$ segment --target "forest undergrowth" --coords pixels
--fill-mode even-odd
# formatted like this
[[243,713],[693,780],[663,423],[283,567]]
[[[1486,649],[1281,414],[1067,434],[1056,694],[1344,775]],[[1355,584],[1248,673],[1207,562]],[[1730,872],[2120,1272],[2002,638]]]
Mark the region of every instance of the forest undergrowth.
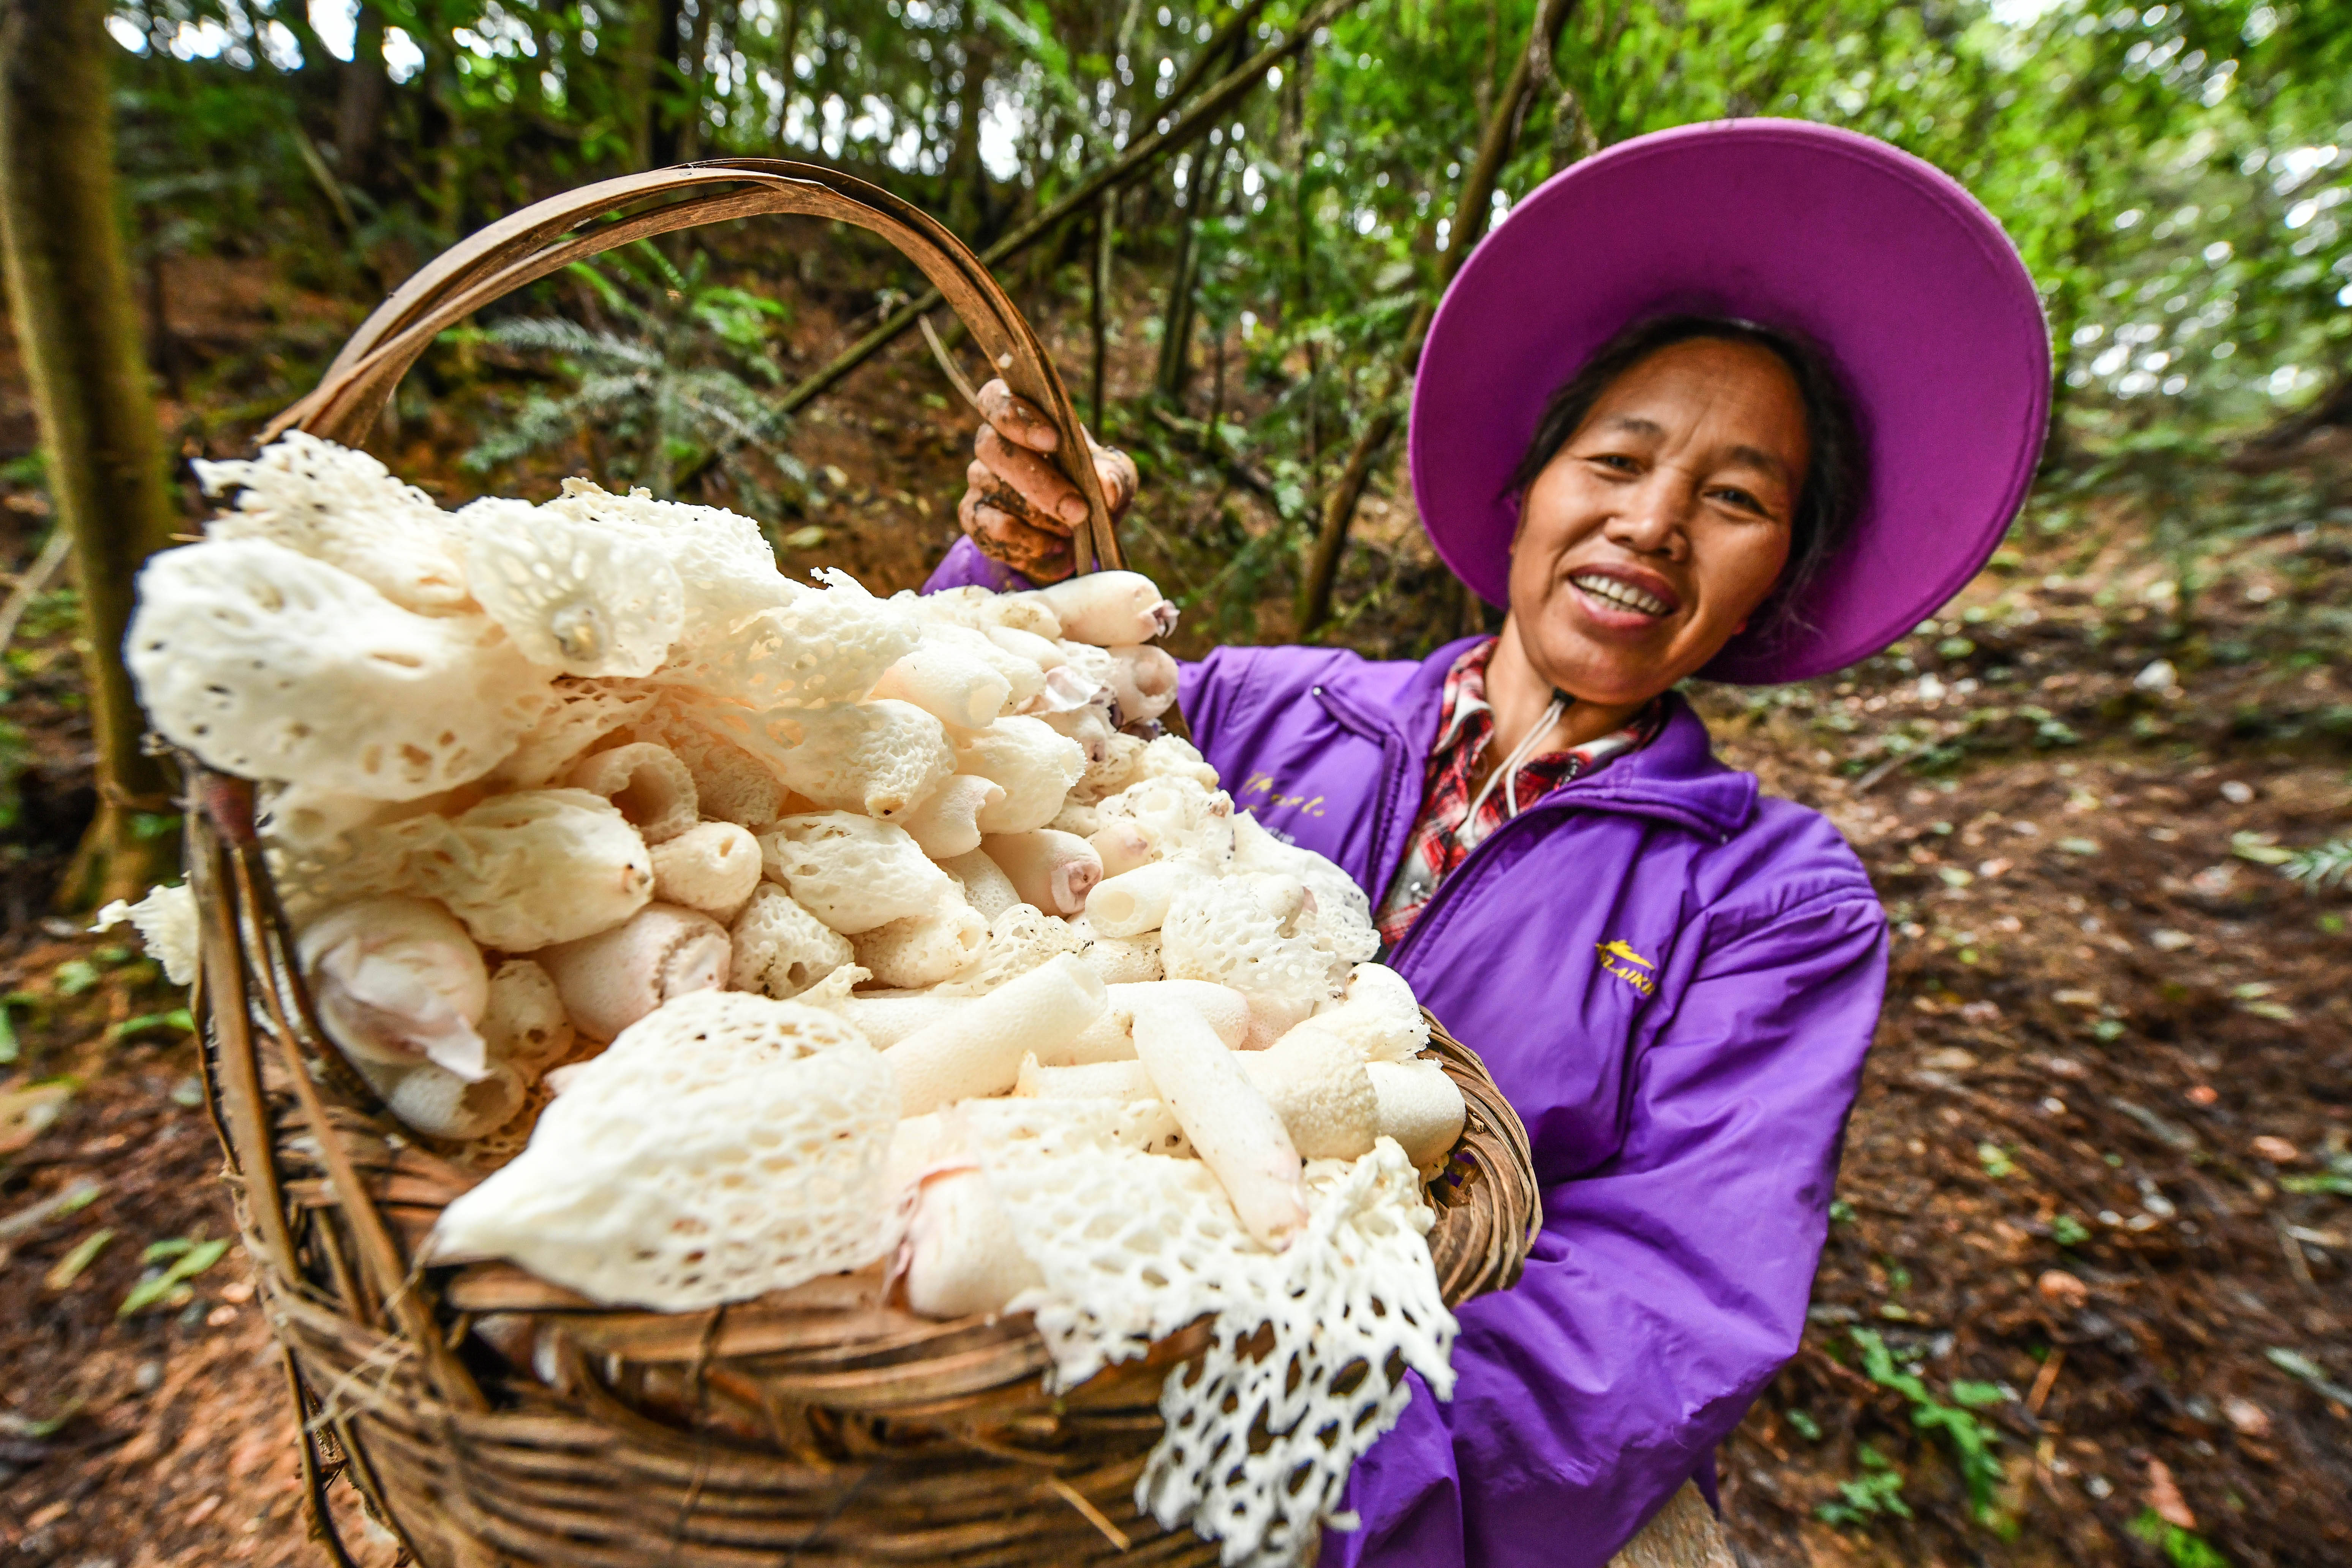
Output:
[[[1905,645],[1844,677],[1778,690],[1696,692],[1727,758],[1832,817],[1862,853],[1897,926],[1887,1007],[1865,1074],[1803,1348],[1718,1456],[1732,1537],[1750,1568],[1876,1563],[2301,1567],[2352,1559],[2352,1011],[2348,890],[2286,877],[2352,822],[2352,683],[2343,673],[2352,589],[2352,448],[2322,437],[2275,479],[2276,504],[2181,584],[2136,502],[2052,480],[1990,570]],[[285,1385],[234,1230],[180,994],[119,935],[89,936],[47,913],[47,893],[92,805],[69,591],[37,598],[7,653],[0,910],[0,1562],[112,1566],[308,1561]],[[1139,563],[1188,605],[1181,650],[1286,637],[1305,515],[1283,477],[1255,469],[1218,425],[1274,391],[1202,376],[1181,412],[1121,395],[1151,381],[1150,301],[1139,289],[1113,342],[1109,437],[1139,453],[1146,493],[1128,531]],[[973,420],[916,339],[802,414],[772,531],[788,569],[838,563],[880,592],[915,584],[950,543]],[[233,457],[356,320],[352,309],[252,266],[188,261],[173,279],[169,331],[187,374],[163,414],[184,456]],[[536,495],[612,453],[562,444],[477,471],[461,461],[544,384],[492,341],[443,349],[414,378],[374,449],[446,503],[490,489]],[[1413,656],[1482,622],[1422,543],[1406,493],[1368,502],[1341,577],[1332,637],[1380,656]],[[782,367],[796,371],[857,328],[870,292],[769,279]],[[0,468],[0,571],[23,573],[38,549],[47,508],[32,464]],[[20,374],[0,363],[0,455],[33,445]],[[1066,366],[1083,363],[1083,323],[1034,305]],[[688,499],[732,500],[718,472]]]

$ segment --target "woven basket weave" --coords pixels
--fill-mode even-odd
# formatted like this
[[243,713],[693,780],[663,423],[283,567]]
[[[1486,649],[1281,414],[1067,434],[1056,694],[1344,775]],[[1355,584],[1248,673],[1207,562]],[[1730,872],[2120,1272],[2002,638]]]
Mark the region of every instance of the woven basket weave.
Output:
[[[310,1531],[337,1564],[352,1563],[326,1506],[326,1488],[345,1477],[418,1563],[439,1568],[514,1563],[541,1568],[774,1568],[780,1564],[1213,1563],[1216,1547],[1137,1514],[1131,1492],[1160,1432],[1159,1387],[1169,1370],[1206,1344],[1201,1323],[1060,1398],[1042,1393],[1049,1356],[1025,1316],[935,1321],[892,1303],[878,1267],[713,1310],[669,1314],[606,1309],[505,1264],[424,1271],[411,1261],[442,1208],[481,1177],[405,1136],[327,1043],[293,962],[291,939],[255,835],[253,785],[183,758],[190,784],[188,871],[200,912],[206,1085],[246,1247],[254,1257],[301,1424],[305,1494]],[[847,221],[884,236],[918,264],[956,310],[998,374],[1046,412],[1063,435],[1058,458],[1092,509],[1080,561],[1116,567],[1117,540],[1066,391],[1035,334],[975,258],[934,221],[887,192],[820,166],[733,159],[605,182],[528,208],[485,229],[424,268],[365,322],[314,392],[274,422],[355,445],[433,337],[474,310],[574,260],[638,238],[756,213],[791,213]],[[1439,1216],[1429,1240],[1446,1300],[1454,1303],[1515,1280],[1539,1216],[1525,1131],[1475,1055],[1437,1030],[1433,1052],[1466,1096],[1468,1122],[1447,1173],[1430,1191]]]

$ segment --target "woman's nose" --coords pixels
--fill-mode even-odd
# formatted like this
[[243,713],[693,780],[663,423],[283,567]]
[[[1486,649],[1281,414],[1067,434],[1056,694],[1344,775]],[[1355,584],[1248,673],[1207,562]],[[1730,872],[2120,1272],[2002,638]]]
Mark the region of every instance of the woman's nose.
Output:
[[1695,499],[1688,485],[1668,470],[1654,470],[1624,498],[1624,503],[1608,532],[1612,541],[1626,549],[1642,553],[1663,554],[1679,560],[1687,543],[1687,523]]

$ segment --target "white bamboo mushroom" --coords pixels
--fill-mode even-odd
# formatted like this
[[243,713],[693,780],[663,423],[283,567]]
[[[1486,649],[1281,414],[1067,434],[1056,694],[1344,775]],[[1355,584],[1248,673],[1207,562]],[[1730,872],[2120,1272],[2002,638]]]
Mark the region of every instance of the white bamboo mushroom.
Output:
[[767,764],[719,732],[696,721],[698,708],[691,702],[664,703],[660,710],[634,730],[634,738],[656,741],[669,747],[688,767],[695,784],[701,816],[758,830],[788,812],[785,788]]
[[1040,829],[1022,834],[991,836],[983,840],[983,850],[1010,880],[1023,900],[1056,915],[1072,915],[1087,909],[1088,895],[1102,878],[1100,859],[1088,840],[1049,829]]
[[916,1115],[969,1098],[1003,1093],[1015,1082],[1023,1056],[1033,1050],[1053,1050],[1073,1037],[1101,1015],[1107,1001],[1106,988],[1094,973],[1073,956],[1060,955],[900,1042],[884,1056],[897,1081],[904,1112]]
[[1093,930],[1083,915],[1066,922],[1085,943],[1080,956],[1109,984],[1155,983],[1165,978],[1157,933],[1145,933],[1130,939],[1111,938]]
[[1315,1034],[1309,1026],[1296,1030],[1265,1051],[1240,1054],[1236,1058],[1244,1072],[1274,1106],[1302,1158],[1354,1160],[1370,1152],[1379,1132],[1381,1102],[1360,1056],[1344,1040]]
[[1150,842],[1132,821],[1120,820],[1106,824],[1088,837],[1103,864],[1106,879],[1114,879],[1151,862],[1152,851]]
[[913,1189],[922,1179],[945,1163],[971,1163],[961,1140],[944,1115],[936,1112],[900,1119],[894,1132],[884,1165],[884,1183],[887,1193],[913,1197]]
[[571,1051],[576,1036],[551,977],[540,963],[529,959],[506,959],[489,977],[488,1006],[479,1026],[489,1061],[509,1064],[527,1078],[540,1075]]
[[1149,578],[1132,572],[1112,571],[1076,576],[1034,593],[1060,620],[1063,638],[1108,647],[1149,641],[1175,629],[1178,613]]
[[784,817],[760,835],[765,876],[786,886],[797,901],[836,931],[851,936],[898,919],[929,913],[950,889],[949,876],[929,859],[904,829],[851,813],[835,811]]
[[892,987],[913,988],[946,982],[972,966],[981,958],[989,939],[988,922],[967,903],[960,900],[921,916],[902,918],[851,938],[856,959],[877,982]]
[[797,903],[782,887],[762,882],[730,928],[730,986],[737,990],[758,991],[778,1000],[796,997],[855,957],[850,942]]
[[872,695],[910,701],[947,724],[967,729],[981,729],[1000,715],[1011,695],[1011,683],[988,659],[947,639],[928,637],[885,671],[874,686]]
[[462,537],[467,582],[478,602],[533,663],[581,676],[643,677],[655,672],[682,632],[686,609],[684,585],[658,543],[652,539],[512,500],[487,497],[462,509],[452,521],[453,531]]
[[649,742],[633,742],[607,751],[590,753],[572,768],[566,784],[605,797],[639,833],[648,846],[661,844],[693,828],[700,819],[694,778],[683,762],[664,746]]
[[1300,1157],[1275,1109],[1244,1075],[1237,1060],[1198,1010],[1184,1004],[1138,1008],[1134,1026],[1137,1053],[1162,1098],[1201,1158],[1223,1185],[1243,1226],[1263,1244],[1282,1250],[1309,1220]]
[[1106,1013],[1063,1047],[1040,1053],[1040,1061],[1049,1067],[1130,1059],[1136,1055],[1132,1024],[1139,1009],[1189,1005],[1206,1020],[1227,1048],[1241,1049],[1249,1036],[1249,1008],[1244,996],[1227,987],[1202,981],[1154,979],[1143,982],[1108,984]]
[[1315,1002],[1310,998],[1287,993],[1251,991],[1243,993],[1248,1007],[1249,1024],[1245,1040],[1239,1048],[1253,1052],[1267,1049],[1314,1016]]
[[631,1025],[679,995],[724,987],[731,969],[732,951],[728,931],[707,915],[689,909],[650,903],[620,927],[583,940],[543,950],[537,957],[553,979],[574,1026],[592,1038],[611,1040]]
[[852,994],[831,1006],[854,1026],[877,1049],[886,1051],[921,1030],[945,1019],[971,1005],[972,998],[926,994]]
[[894,819],[917,805],[957,769],[957,760],[940,721],[914,704],[886,698],[791,714],[785,721],[796,731],[796,744],[772,752],[772,761],[785,784],[829,809],[857,811],[878,819]]
[[700,910],[725,923],[732,920],[761,881],[762,858],[758,841],[749,829],[732,822],[709,820],[650,847],[656,900]]
[[941,862],[978,850],[983,841],[978,817],[1003,801],[1003,787],[985,778],[959,773],[943,780],[924,800],[897,819],[929,858]]
[[698,616],[689,603],[687,633],[651,680],[729,705],[759,711],[818,710],[835,704],[855,704],[866,696],[881,674],[915,647],[921,632],[919,624],[896,607],[874,599],[845,576],[826,590],[812,590],[774,578],[774,589],[784,597],[742,618]]
[[977,847],[951,858],[940,858],[940,866],[963,886],[965,899],[992,924],[1006,910],[1023,901],[1009,878],[984,851]]
[[978,964],[953,980],[934,988],[940,994],[982,995],[1061,955],[1080,953],[1085,943],[1066,921],[1026,903],[1013,901],[991,921],[988,943]]
[[1108,649],[1114,662],[1111,684],[1117,699],[1119,721],[1124,725],[1155,721],[1176,701],[1180,672],[1176,661],[1165,649],[1154,645],[1124,645]]
[[980,629],[991,644],[1012,657],[1037,666],[1042,682],[1066,662],[1058,646],[1058,639],[1048,638],[1028,629],[994,624]]
[[583,790],[523,791],[488,798],[452,820],[423,816],[376,830],[395,844],[407,846],[405,879],[415,890],[445,903],[482,945],[507,952],[524,952],[616,927],[650,900],[653,879],[649,853],[640,835],[607,800]]
[[904,1277],[908,1308],[924,1316],[941,1320],[1002,1312],[1020,1293],[1044,1284],[1042,1272],[1022,1249],[1009,1216],[981,1171],[969,1169],[940,1173],[923,1181],[906,1241]]
[[888,1068],[845,1021],[814,1007],[719,990],[685,996],[641,1020],[578,1071],[540,1117],[525,1150],[445,1208],[421,1255],[437,1264],[500,1256],[599,1301],[686,1311],[752,1297],[873,1261],[887,1244],[882,1170],[899,1116]]
[[978,814],[983,834],[1022,833],[1044,826],[1060,811],[1068,789],[1082,776],[1087,761],[1083,748],[1036,718],[1011,716],[1000,719],[986,729],[961,739],[956,751],[956,772],[989,778],[1003,787],[1005,797]]
[[1421,1059],[1406,1061],[1371,1061],[1365,1067],[1378,1099],[1379,1134],[1396,1140],[1426,1183],[1442,1173],[1466,1121],[1466,1105],[1458,1087],[1437,1062]]
[[408,1126],[433,1136],[462,1142],[482,1137],[504,1125],[522,1109],[527,1090],[518,1071],[507,1064],[491,1064],[482,1078],[472,1082],[428,1063],[401,1073],[381,1091],[392,1113]]
[[1034,1055],[1025,1057],[1012,1093],[1015,1098],[1143,1100],[1158,1098],[1158,1089],[1139,1059],[1113,1060],[1059,1067],[1041,1066]]
[[237,489],[235,506],[207,521],[205,535],[211,541],[261,539],[299,552],[355,575],[405,609],[434,616],[468,613],[473,596],[447,540],[449,520],[425,492],[400,481],[367,454],[298,430],[290,431],[249,460],[195,461],[191,465],[207,496]]
[[1149,862],[1098,882],[1087,896],[1085,911],[1093,928],[1113,938],[1126,938],[1158,931],[1179,890],[1204,874],[1183,862]]
[[152,727],[215,768],[247,778],[284,780],[386,800],[416,799],[480,778],[504,759],[544,710],[551,672],[531,665],[486,616],[415,615],[346,572],[262,539],[207,542],[156,553],[138,574],[139,603],[125,638],[124,655]]
[[1376,963],[1360,963],[1351,971],[1342,1001],[1318,1010],[1308,1021],[1318,1031],[1348,1040],[1367,1061],[1411,1061],[1430,1044],[1430,1026],[1407,983],[1393,971]]
[[199,960],[199,923],[193,888],[184,884],[153,887],[136,903],[117,900],[100,909],[89,931],[101,933],[123,920],[131,922],[148,953],[163,968],[166,979],[174,985],[188,985],[196,976]]
[[480,953],[464,928],[438,905],[413,898],[383,897],[346,904],[306,926],[298,943],[298,957],[326,1033],[356,1063],[407,1070],[428,1061],[467,1083],[486,1076],[486,1047],[477,1028],[488,1005],[488,977]]

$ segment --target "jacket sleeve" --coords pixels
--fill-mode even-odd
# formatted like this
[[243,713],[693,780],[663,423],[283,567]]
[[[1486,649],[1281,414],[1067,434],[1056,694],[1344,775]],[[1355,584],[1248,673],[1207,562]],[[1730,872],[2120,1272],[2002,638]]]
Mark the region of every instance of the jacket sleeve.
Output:
[[1419,1384],[1400,1425],[1358,1465],[1349,1498],[1364,1528],[1329,1540],[1328,1562],[1387,1568],[1601,1568],[1704,1463],[1798,1344],[1831,1203],[1844,1124],[1882,1002],[1885,964],[1885,916],[1864,884],[1745,917],[1715,917],[1695,975],[1633,1064],[1623,1142],[1607,1163],[1544,1192],[1544,1227],[1520,1284],[1463,1308],[1454,1401],[1437,1405]]
[[1023,574],[985,554],[968,536],[958,538],[919,591],[923,595],[964,586],[980,586],[995,593],[1026,592],[1034,585]]

